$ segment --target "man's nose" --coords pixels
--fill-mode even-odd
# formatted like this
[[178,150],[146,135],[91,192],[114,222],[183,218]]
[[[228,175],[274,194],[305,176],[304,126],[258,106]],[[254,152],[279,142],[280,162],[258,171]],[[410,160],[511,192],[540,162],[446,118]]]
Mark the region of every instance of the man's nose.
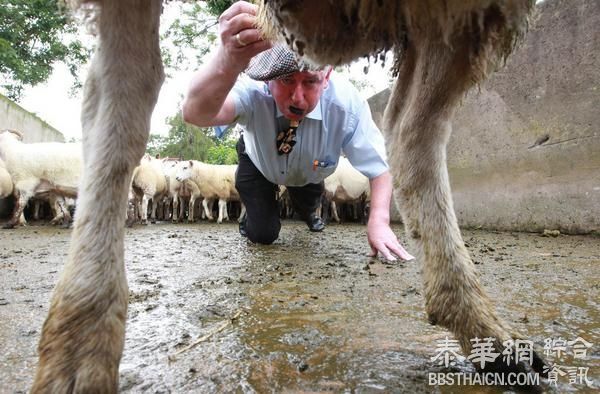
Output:
[[292,93],[292,101],[296,103],[297,103],[303,100],[304,94],[302,84],[297,84],[294,88],[293,92]]

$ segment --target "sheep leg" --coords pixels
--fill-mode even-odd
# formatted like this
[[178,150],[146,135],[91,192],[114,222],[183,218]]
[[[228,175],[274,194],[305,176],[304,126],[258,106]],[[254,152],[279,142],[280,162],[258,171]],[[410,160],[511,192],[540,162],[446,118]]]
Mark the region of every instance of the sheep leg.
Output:
[[202,202],[204,210],[207,219],[211,221],[214,220],[212,213],[213,203],[214,205],[214,200],[207,200],[205,197]]
[[[186,198],[182,197],[179,197],[179,201],[180,207],[178,217],[179,217],[179,221],[183,221],[183,220],[185,213],[186,204]],[[189,201],[191,201],[191,199],[189,200],[187,200],[187,204],[189,204]],[[188,207],[188,212],[189,210],[189,205]]]
[[177,223],[179,220],[179,197],[178,195],[174,195],[173,198],[173,205],[171,219],[173,223]]
[[227,211],[227,204],[226,200],[222,199],[218,199],[218,216],[217,223],[222,223],[224,216],[228,216]]
[[62,196],[58,196],[51,194],[48,199],[54,215],[50,223],[53,225],[63,221],[64,217],[64,209],[60,205],[64,202],[64,198]]
[[244,204],[240,201],[241,209],[240,214],[238,218],[238,223],[241,223],[245,217],[246,215],[246,208]]
[[148,207],[150,199],[145,193],[142,197],[141,206],[141,211],[140,209],[141,215],[141,223],[147,225],[148,223]]
[[33,214],[33,220],[37,221],[38,219],[39,221],[39,213],[42,202],[41,201],[39,198],[35,198],[33,202],[34,207]]
[[194,222],[195,220],[195,214],[194,210],[195,202],[197,198],[193,193],[190,197],[188,211],[188,222]]
[[156,219],[156,214],[157,208],[159,204],[158,198],[155,196],[156,197],[152,197],[152,206],[151,219],[151,223],[156,223],[157,217]]
[[[510,328],[498,317],[491,302],[481,286],[474,266],[463,242],[453,208],[446,164],[446,147],[451,131],[450,120],[459,101],[471,84],[474,73],[473,67],[469,62],[468,40],[455,40],[450,47],[441,42],[434,34],[417,36],[416,31],[412,38],[421,44],[418,49],[409,42],[400,71],[400,76],[396,83],[386,111],[387,129],[392,131],[387,145],[393,147],[390,158],[403,219],[408,233],[415,243],[419,259],[424,262],[424,277],[426,308],[430,322],[447,328],[455,334],[465,354],[471,354],[473,338],[493,338],[496,352],[502,353],[504,341],[513,338]],[[488,371],[507,372],[526,372],[531,367],[526,363],[507,365],[499,356],[494,363],[487,363],[483,369]],[[536,371],[542,372],[543,362],[536,354],[533,367]]]
[[31,196],[30,194],[25,191],[19,189],[15,187],[13,194],[15,198],[15,203],[11,218],[3,227],[5,229],[11,229],[20,224],[26,223],[24,216],[24,209]]
[[38,349],[39,361],[31,393],[116,393],[118,389],[118,369],[123,349],[128,296],[128,291],[124,263],[124,229],[128,190],[132,173],[143,154],[148,136],[151,115],[164,76],[158,43],[158,31],[161,2],[157,0],[103,0],[96,24],[101,43],[92,61],[86,83],[82,114],[84,167],[68,258],[52,297],[49,313],[43,327]]
[[332,218],[338,223],[342,223],[338,214],[337,205],[335,201],[333,200],[331,200],[330,205],[330,209]]

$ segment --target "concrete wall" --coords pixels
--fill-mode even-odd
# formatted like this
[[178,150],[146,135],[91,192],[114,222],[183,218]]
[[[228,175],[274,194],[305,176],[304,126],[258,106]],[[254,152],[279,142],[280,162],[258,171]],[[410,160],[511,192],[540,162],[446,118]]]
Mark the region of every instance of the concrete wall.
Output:
[[65,139],[62,133],[35,115],[27,111],[6,97],[0,94],[0,130],[5,129],[14,129],[20,131],[24,134],[24,142],[40,142],[51,141],[64,142]]
[[[600,2],[596,0],[548,0],[539,4],[537,17],[524,43],[511,57],[505,67],[491,77],[479,90],[474,90],[467,95],[453,122],[453,133],[448,148],[448,165],[457,215],[461,226],[508,230],[537,231],[556,229],[570,233],[600,232]],[[384,91],[369,100],[375,119],[380,122],[389,91]]]
[[[27,111],[20,106],[4,96],[0,94],[0,130],[7,129],[12,129],[20,131],[24,134],[24,142],[30,143],[37,142],[53,141],[62,142],[66,141],[63,134],[51,126],[35,115]],[[0,199],[0,217],[4,217],[8,215],[12,205],[8,199]]]

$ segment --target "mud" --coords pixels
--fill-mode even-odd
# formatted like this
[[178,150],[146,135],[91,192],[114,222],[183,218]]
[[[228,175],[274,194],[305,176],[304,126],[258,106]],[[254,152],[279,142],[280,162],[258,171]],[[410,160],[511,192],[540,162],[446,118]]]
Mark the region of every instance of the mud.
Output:
[[[501,387],[428,385],[429,372],[473,372],[472,365],[463,361],[448,369],[431,360],[440,341],[450,333],[428,324],[425,312],[419,262],[386,263],[369,257],[364,225],[329,225],[322,234],[309,233],[303,223],[286,221],[279,240],[272,246],[252,245],[238,235],[236,224],[152,225],[126,230],[126,262],[130,293],[126,343],[120,371],[120,388],[123,393],[304,392],[436,392],[501,393]],[[596,389],[600,386],[600,237],[576,236],[543,237],[537,234],[464,231],[464,238],[487,290],[496,303],[499,314],[526,338],[543,347],[545,338],[573,340],[579,336],[593,345],[582,360],[570,353],[548,357],[560,366],[587,368],[587,378]],[[27,392],[35,372],[37,344],[53,288],[67,254],[70,231],[48,226],[33,226],[0,232],[0,384],[0,393]],[[545,386],[551,392],[597,392],[584,384],[570,383],[568,375],[558,377],[558,386]],[[401,226],[395,226],[396,234],[403,234]]]

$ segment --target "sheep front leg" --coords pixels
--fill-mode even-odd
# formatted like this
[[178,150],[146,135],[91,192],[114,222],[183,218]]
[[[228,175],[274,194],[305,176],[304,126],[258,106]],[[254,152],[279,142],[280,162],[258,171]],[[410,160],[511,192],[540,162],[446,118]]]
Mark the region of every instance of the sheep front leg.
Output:
[[[480,284],[474,265],[465,246],[458,226],[453,207],[446,164],[446,147],[451,131],[450,121],[457,103],[471,84],[473,76],[467,47],[459,40],[454,42],[451,48],[436,39],[422,36],[414,39],[422,40],[418,50],[409,44],[400,71],[386,114],[387,129],[391,131],[388,145],[392,147],[390,158],[397,194],[407,232],[416,244],[416,252],[423,263],[426,309],[431,323],[445,327],[455,334],[465,354],[470,355],[474,339],[492,338],[496,352],[502,354],[503,342],[513,338],[510,328],[497,316],[493,306]],[[531,370],[526,363],[506,365],[501,355],[494,363],[486,363],[483,370],[502,372],[522,372]],[[536,354],[532,369],[542,373],[543,362]]]
[[124,229],[128,190],[132,173],[143,154],[148,135],[151,114],[163,79],[163,72],[158,43],[158,31],[161,2],[157,0],[103,0],[99,5],[101,9],[96,21],[99,43],[89,71],[85,89],[82,115],[84,167],[68,257],[53,295],[48,316],[44,324],[38,349],[39,360],[32,393],[117,393],[119,363],[123,351],[128,292],[124,263]]

